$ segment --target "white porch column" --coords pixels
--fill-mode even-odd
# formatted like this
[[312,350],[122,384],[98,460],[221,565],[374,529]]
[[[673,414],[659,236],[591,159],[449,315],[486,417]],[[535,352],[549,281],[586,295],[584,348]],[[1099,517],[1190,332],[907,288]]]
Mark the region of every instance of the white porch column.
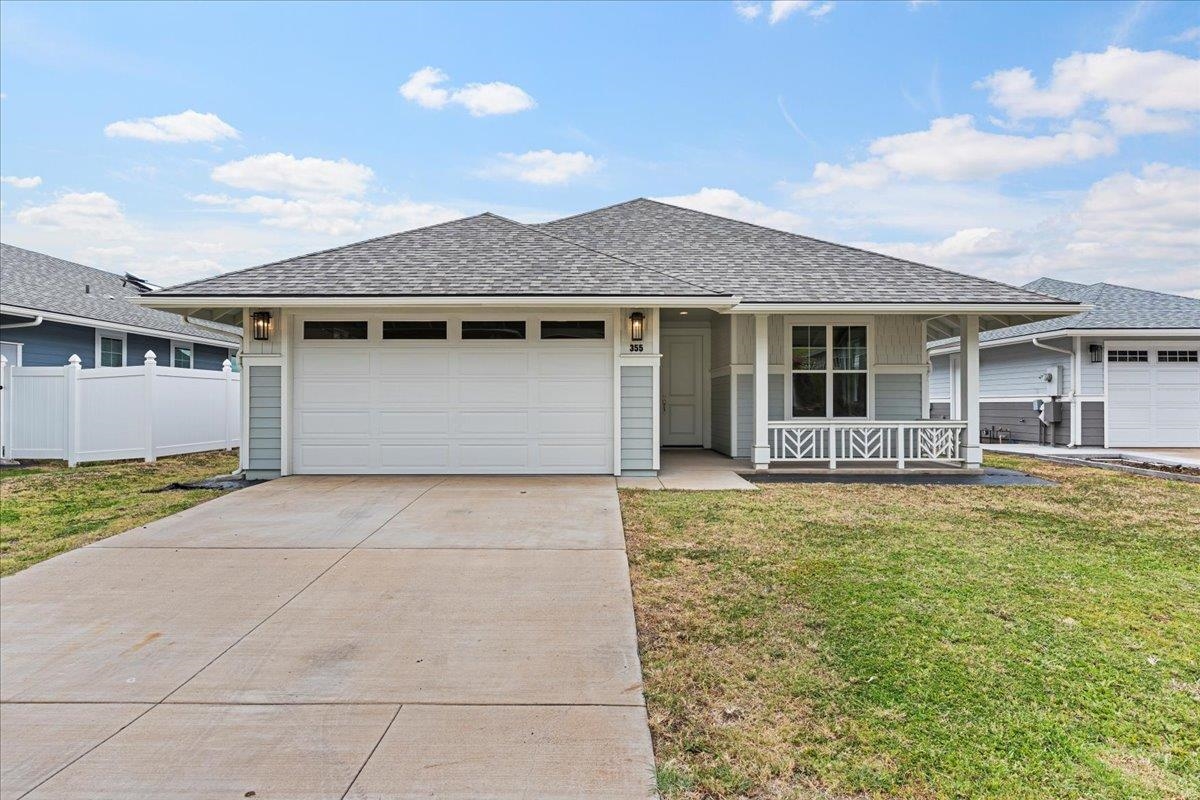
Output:
[[753,370],[754,384],[754,442],[752,450],[752,462],[755,470],[765,470],[769,468],[770,452],[768,436],[768,425],[769,405],[768,401],[769,381],[768,314],[755,314],[755,344]]
[[961,315],[960,320],[960,366],[959,370],[960,382],[958,389],[961,416],[967,423],[963,441],[963,454],[966,468],[977,468],[981,466],[982,454],[980,443],[979,362],[979,328],[977,315]]
[[1082,405],[1081,400],[1082,390],[1081,386],[1082,374],[1082,342],[1080,337],[1076,336],[1072,338],[1072,364],[1071,418],[1070,423],[1070,446],[1075,447],[1082,444]]

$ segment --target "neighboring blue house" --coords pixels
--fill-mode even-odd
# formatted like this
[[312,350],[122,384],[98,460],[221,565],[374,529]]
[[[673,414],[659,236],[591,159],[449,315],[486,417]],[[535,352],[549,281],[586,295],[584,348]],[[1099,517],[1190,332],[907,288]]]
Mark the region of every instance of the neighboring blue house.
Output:
[[146,351],[155,352],[159,366],[220,370],[225,359],[235,361],[241,339],[240,330],[229,325],[191,324],[179,315],[137,306],[126,299],[150,290],[143,282],[131,276],[122,276],[2,243],[0,247],[0,352],[12,366],[64,366],[72,354],[80,356],[82,368],[141,365]]
[[[1092,306],[1083,313],[987,331],[979,336],[980,423],[984,433],[1002,432],[1008,440],[1080,446],[1131,447],[1200,447],[1200,300],[1105,283],[1089,285],[1044,278],[1025,284],[1024,289]],[[957,339],[946,339],[929,344],[932,369],[930,381],[931,417],[956,418],[958,401],[954,396],[959,346]],[[1051,405],[1049,416],[1034,409],[1038,402]]]

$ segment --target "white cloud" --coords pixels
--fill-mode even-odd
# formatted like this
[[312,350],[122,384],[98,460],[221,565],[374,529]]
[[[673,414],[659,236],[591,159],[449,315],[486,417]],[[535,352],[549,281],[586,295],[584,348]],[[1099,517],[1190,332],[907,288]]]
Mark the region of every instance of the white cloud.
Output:
[[783,21],[799,12],[804,12],[815,18],[823,16],[831,11],[834,6],[833,2],[818,3],[813,0],[774,0],[770,4],[768,19],[769,23],[773,25]]
[[22,177],[12,176],[1,176],[0,183],[8,185],[21,189],[35,188],[43,182],[41,176]]
[[1183,31],[1176,35],[1169,37],[1169,41],[1176,43],[1187,43],[1200,41],[1200,26],[1194,26]]
[[1136,105],[1112,105],[1105,110],[1104,117],[1118,135],[1131,135],[1153,133],[1175,133],[1189,130],[1193,125],[1193,119],[1185,115],[1153,112]]
[[562,185],[575,178],[594,172],[599,166],[599,162],[592,156],[583,152],[560,152],[544,149],[520,154],[506,153],[500,154],[498,162],[485,169],[481,174],[487,177],[508,178],[540,185]]
[[104,131],[107,136],[117,138],[130,138],[155,142],[208,142],[226,139],[236,139],[241,136],[237,130],[212,113],[200,113],[193,110],[187,110],[178,114],[114,122],[106,126]]
[[414,72],[406,82],[400,86],[399,93],[406,99],[416,103],[426,108],[439,109],[445,106],[449,99],[449,92],[438,85],[450,79],[442,70],[432,67],[425,67]]
[[112,238],[128,233],[128,224],[119,203],[104,192],[63,193],[49,204],[25,207],[16,213],[15,218],[21,224],[49,230],[71,230],[105,238]]
[[1102,53],[1076,53],[1054,62],[1051,80],[1043,87],[1039,87],[1031,71],[1023,67],[998,71],[978,82],[976,87],[988,89],[991,102],[1014,119],[1044,117],[1061,118],[1076,114],[1087,102],[1096,101],[1111,105],[1124,105],[1159,111],[1200,111],[1200,60],[1165,51],[1137,51],[1127,48],[1111,47]]
[[787,211],[773,208],[763,203],[743,196],[731,189],[705,187],[692,194],[657,198],[662,202],[769,227],[797,232],[806,224],[806,220],[800,215]]
[[733,6],[736,13],[745,20],[752,20],[757,18],[762,14],[763,8],[761,3],[748,0],[733,0]]
[[189,196],[192,201],[256,218],[263,225],[339,237],[353,235],[359,238],[418,227],[461,217],[463,212],[447,206],[403,200],[385,204],[378,204],[342,197],[287,199],[257,195],[249,197],[232,197],[221,194],[199,194]]
[[863,242],[865,247],[925,263],[976,273],[1011,283],[1020,283],[1046,274],[1086,283],[1101,281],[1200,296],[1200,170],[1151,163],[1138,174],[1121,172],[1096,182],[1084,194],[1064,207],[1010,228],[985,227],[965,228],[929,241]]
[[1029,136],[995,133],[978,130],[970,114],[934,119],[927,130],[878,138],[869,147],[872,158],[843,166],[821,162],[814,167],[813,182],[806,190],[815,194],[832,192],[847,187],[867,188],[881,185],[893,176],[951,181],[990,178],[1006,174],[1089,159],[1117,152],[1116,138],[1095,124],[1075,122],[1069,130],[1051,135]]
[[534,99],[521,88],[512,84],[502,82],[472,83],[456,90],[442,87],[450,78],[445,72],[435,67],[425,67],[413,73],[405,83],[400,86],[399,92],[405,99],[429,109],[441,109],[452,103],[465,107],[472,116],[485,116],[510,114],[532,109],[537,105]]
[[361,195],[375,175],[369,167],[342,159],[336,161],[311,157],[297,158],[293,155],[276,152],[268,154],[252,156],[218,166],[211,171],[212,180],[238,188],[262,192],[274,192],[296,197]]

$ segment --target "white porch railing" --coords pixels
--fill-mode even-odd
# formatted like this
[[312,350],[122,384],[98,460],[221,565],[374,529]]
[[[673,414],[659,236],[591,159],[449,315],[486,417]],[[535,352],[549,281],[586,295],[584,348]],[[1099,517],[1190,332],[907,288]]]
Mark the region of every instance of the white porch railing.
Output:
[[967,422],[957,420],[868,421],[769,421],[768,434],[771,461],[825,461],[831,470],[837,467],[838,462],[893,461],[903,469],[908,461],[923,461],[963,463],[962,442]]

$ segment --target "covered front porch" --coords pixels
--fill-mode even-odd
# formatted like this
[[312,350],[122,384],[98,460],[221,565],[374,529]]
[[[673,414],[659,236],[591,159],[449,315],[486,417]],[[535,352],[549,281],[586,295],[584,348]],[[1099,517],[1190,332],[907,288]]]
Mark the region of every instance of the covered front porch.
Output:
[[[808,314],[779,313],[731,314],[664,308],[659,311],[657,351],[661,354],[659,439],[662,447],[689,446],[709,449],[755,471],[793,469],[963,470],[980,468],[982,456],[979,439],[978,344],[980,314],[942,315],[910,313]],[[960,419],[930,419],[928,340],[961,334],[964,343],[962,365],[958,373]]]

